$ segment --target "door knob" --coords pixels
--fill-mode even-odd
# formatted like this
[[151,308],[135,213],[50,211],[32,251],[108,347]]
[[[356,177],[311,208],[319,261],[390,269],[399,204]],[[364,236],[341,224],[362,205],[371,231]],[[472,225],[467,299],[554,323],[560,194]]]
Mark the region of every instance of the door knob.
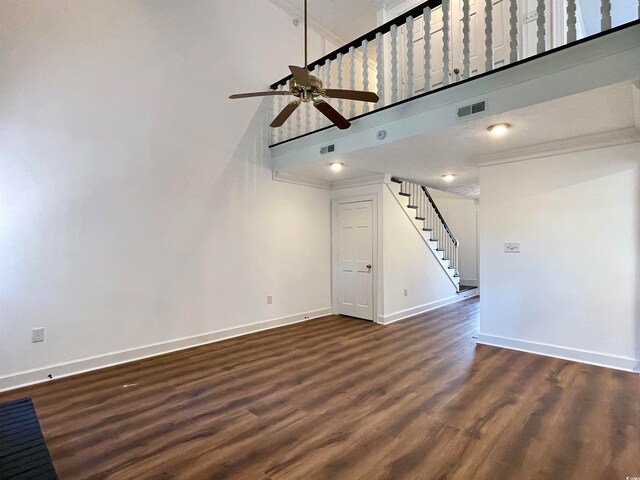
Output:
[[372,267],[372,265],[371,264],[367,264],[366,267],[366,268],[371,269]]

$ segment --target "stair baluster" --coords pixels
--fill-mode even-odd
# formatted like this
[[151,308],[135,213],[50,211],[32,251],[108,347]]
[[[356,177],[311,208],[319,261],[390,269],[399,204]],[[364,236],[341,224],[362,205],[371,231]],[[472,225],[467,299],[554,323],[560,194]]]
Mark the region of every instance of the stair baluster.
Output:
[[492,19],[493,11],[493,0],[485,0],[485,71],[489,71],[493,69],[493,17]]
[[[363,57],[362,61],[363,67],[363,90],[369,91],[369,65],[368,58],[369,42],[365,39],[362,43],[362,53]],[[363,113],[367,113],[369,110],[369,103],[364,101],[362,106],[363,110]]]
[[376,53],[377,93],[380,99],[375,105],[375,109],[384,106],[385,102],[384,81],[384,54],[383,50],[384,46],[384,41],[382,35],[379,31],[376,35]]
[[[355,47],[351,46],[349,49],[350,77],[349,76],[350,82],[350,89],[355,91]],[[349,118],[356,117],[356,102],[352,100],[350,103],[350,109]]]
[[443,85],[448,85],[450,81],[450,12],[451,5],[450,4],[450,0],[442,0],[442,18],[443,26],[442,30],[443,34]]
[[424,53],[424,92],[430,91],[431,87],[431,35],[430,31],[431,19],[431,8],[427,5],[423,11],[423,23]]
[[576,24],[576,0],[567,0],[567,43],[575,42],[577,37]]
[[390,30],[391,44],[391,103],[396,103],[398,99],[398,42],[397,25],[392,25]]
[[463,4],[462,10],[463,12],[463,67],[462,78],[466,79],[470,77],[470,0],[463,0],[462,4]]
[[[316,130],[321,128],[322,126],[322,115],[319,110],[315,109],[315,128]],[[317,65],[314,68],[313,75],[317,77],[317,78],[321,78],[320,75],[320,67],[321,66]]]
[[518,0],[510,0],[509,20],[510,28],[509,32],[510,38],[510,63],[515,63],[518,59]]
[[414,28],[414,20],[412,16],[409,16],[406,20],[406,26],[405,24],[406,32],[407,49],[406,70],[407,70],[406,81],[405,98],[413,97],[414,93],[414,63],[413,52],[414,44],[413,40]]
[[545,36],[546,38],[546,17],[545,19],[546,9],[545,0],[538,0],[537,5],[537,53],[539,54],[544,52],[546,47]]
[[605,31],[611,29],[612,24],[611,17],[611,0],[601,0],[601,31]]

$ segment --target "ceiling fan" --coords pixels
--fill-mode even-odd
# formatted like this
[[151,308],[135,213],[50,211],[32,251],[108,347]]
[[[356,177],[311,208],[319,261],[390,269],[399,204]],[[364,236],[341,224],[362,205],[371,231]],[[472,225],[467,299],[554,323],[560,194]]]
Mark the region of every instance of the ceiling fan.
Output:
[[374,103],[380,100],[374,92],[323,88],[322,81],[315,76],[311,75],[307,67],[308,63],[307,56],[307,0],[304,0],[304,59],[305,67],[289,66],[293,78],[289,81],[289,90],[247,93],[231,95],[230,99],[266,96],[291,95],[297,98],[286,105],[283,109],[269,125],[273,128],[277,128],[283,125],[286,121],[302,103],[312,102],[313,106],[317,109],[335,125],[340,129],[346,129],[350,127],[350,122],[322,98],[332,98],[361,101]]

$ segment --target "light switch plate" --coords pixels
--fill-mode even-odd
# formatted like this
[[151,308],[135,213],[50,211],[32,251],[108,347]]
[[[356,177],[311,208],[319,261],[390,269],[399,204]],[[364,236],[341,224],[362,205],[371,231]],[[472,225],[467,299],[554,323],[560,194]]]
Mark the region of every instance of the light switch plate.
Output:
[[520,253],[520,243],[518,242],[505,242],[504,247],[504,252],[507,253]]

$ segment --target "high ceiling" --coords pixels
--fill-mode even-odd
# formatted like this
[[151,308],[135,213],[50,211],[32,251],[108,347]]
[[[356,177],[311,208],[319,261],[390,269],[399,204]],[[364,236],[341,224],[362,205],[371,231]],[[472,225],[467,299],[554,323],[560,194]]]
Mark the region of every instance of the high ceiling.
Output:
[[[341,155],[339,159],[345,163],[345,169],[336,176],[329,171],[324,161],[286,169],[290,173],[326,180],[330,178],[354,178],[370,172],[387,173],[422,182],[429,186],[472,197],[479,196],[479,166],[489,156],[546,143],[632,127],[640,127],[633,113],[638,107],[638,95],[632,94],[635,88],[629,81],[516,110],[497,116],[485,116],[476,120],[464,122],[446,129]],[[502,138],[492,138],[486,131],[487,126],[498,122],[507,122],[513,125],[509,134]],[[443,182],[442,175],[455,172],[455,181],[450,184]]]
[[[308,0],[308,13],[311,26],[316,28],[322,34],[335,43],[345,44],[376,27],[377,12],[385,6],[393,6],[404,0]],[[302,16],[303,0],[269,0],[293,16]]]

